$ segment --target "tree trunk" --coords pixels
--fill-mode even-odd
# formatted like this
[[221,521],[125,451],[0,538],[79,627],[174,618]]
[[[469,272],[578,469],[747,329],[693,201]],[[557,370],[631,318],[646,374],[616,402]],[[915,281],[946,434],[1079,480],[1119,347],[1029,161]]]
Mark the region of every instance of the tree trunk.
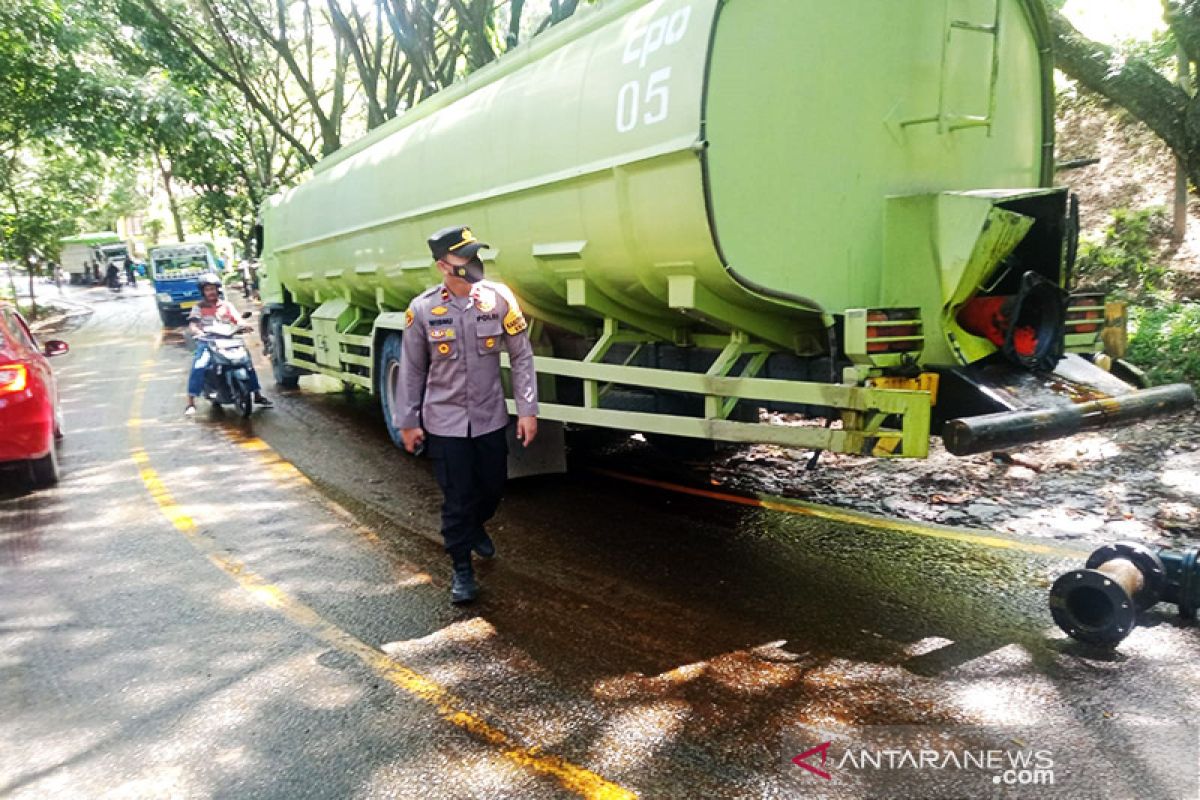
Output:
[[28,279],[30,299],[30,321],[36,319],[37,315],[37,305],[35,289],[35,276],[34,261],[31,256],[27,255],[24,259],[28,273]]
[[185,234],[179,207],[172,188],[172,174],[163,161],[160,153],[156,150],[155,157],[168,201],[169,208],[176,233],[177,241],[181,242],[185,241]]
[[[1176,161],[1176,187],[1173,214],[1173,231],[1172,240],[1177,244],[1182,243],[1186,237],[1188,222],[1188,188],[1187,167],[1185,162],[1177,156]],[[1191,66],[1185,49],[1180,44],[1177,55],[1178,84],[1189,97],[1193,94],[1191,76]]]
[[[1056,64],[1060,70],[1089,90],[1120,106],[1144,123],[1171,149],[1182,165],[1193,187],[1200,187],[1200,103],[1143,59],[1125,56],[1112,47],[1087,39],[1060,12],[1048,10],[1055,39]],[[1172,29],[1178,31],[1184,19],[1172,17]]]

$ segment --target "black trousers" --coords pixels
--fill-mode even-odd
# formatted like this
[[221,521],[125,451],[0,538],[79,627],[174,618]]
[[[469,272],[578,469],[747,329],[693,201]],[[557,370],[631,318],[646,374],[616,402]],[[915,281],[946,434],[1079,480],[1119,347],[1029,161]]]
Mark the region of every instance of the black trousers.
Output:
[[484,526],[498,509],[507,477],[507,444],[505,428],[477,437],[447,437],[427,434],[427,453],[434,463],[435,476],[443,493],[442,532],[446,550],[454,562],[469,561],[472,547],[485,536]]

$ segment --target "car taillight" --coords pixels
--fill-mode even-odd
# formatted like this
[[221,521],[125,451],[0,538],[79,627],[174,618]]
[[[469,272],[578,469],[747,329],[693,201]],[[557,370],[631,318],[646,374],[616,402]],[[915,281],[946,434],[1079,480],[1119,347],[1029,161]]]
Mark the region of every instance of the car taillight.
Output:
[[27,369],[24,365],[18,364],[12,364],[10,365],[0,365],[0,394],[22,391],[27,387]]

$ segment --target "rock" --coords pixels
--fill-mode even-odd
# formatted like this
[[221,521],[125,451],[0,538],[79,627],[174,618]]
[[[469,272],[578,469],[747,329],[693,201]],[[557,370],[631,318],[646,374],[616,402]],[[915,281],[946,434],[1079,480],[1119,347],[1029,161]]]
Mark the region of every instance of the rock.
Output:
[[990,522],[1003,514],[1004,510],[997,504],[991,501],[980,500],[971,503],[963,509],[967,515],[986,522]]
[[1154,521],[1160,526],[1167,529],[1191,533],[1200,536],[1200,509],[1193,505],[1183,502],[1166,502],[1161,505],[1154,517]]
[[1007,470],[1005,477],[1010,480],[1019,481],[1029,481],[1033,480],[1037,477],[1037,473],[1031,468],[1024,466],[1018,466],[1014,465]]

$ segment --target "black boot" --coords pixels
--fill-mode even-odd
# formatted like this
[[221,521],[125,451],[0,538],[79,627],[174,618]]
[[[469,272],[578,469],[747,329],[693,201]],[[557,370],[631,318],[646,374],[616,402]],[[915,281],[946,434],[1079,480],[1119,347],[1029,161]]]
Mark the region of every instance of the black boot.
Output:
[[471,562],[467,561],[455,563],[453,567],[451,591],[451,602],[455,604],[463,604],[472,602],[477,598],[479,590]]
[[473,547],[473,551],[482,558],[487,559],[495,558],[496,552],[496,547],[493,541],[488,534],[483,533],[481,539],[477,540]]

